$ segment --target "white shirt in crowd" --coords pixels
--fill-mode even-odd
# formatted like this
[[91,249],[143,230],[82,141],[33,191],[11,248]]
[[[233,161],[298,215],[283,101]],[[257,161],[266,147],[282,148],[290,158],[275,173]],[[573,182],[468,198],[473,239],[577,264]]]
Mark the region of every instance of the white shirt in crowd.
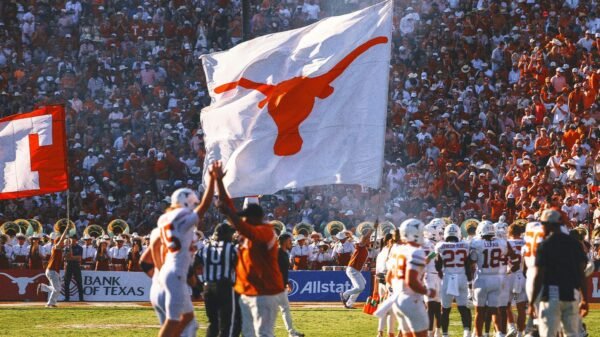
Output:
[[129,250],[129,248],[125,246],[120,247],[114,246],[109,249],[108,254],[110,258],[115,259],[127,259]]
[[96,247],[95,249],[92,245],[86,246],[88,245],[82,245],[82,259],[84,260],[88,258],[94,259],[96,254]]

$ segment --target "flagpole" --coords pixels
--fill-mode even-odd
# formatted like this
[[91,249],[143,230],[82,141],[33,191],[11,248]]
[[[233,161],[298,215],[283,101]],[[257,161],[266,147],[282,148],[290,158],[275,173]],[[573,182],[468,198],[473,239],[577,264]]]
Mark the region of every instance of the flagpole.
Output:
[[250,0],[242,0],[242,25],[243,41],[247,41],[250,40]]

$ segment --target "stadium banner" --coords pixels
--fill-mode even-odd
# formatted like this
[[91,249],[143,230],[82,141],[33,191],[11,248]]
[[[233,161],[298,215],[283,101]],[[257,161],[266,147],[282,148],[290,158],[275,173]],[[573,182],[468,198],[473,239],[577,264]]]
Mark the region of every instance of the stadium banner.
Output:
[[595,272],[589,276],[587,281],[588,301],[590,303],[600,303],[600,272]]
[[[339,293],[352,288],[350,280],[346,275],[345,271],[289,271],[290,290],[288,296],[290,302],[340,302]],[[370,296],[372,287],[372,276],[370,272],[361,272],[366,281],[365,289],[358,297],[359,302],[365,301],[368,296]]]
[[[151,280],[147,275],[142,272],[129,272],[123,271],[119,272],[113,271],[82,271],[82,280],[84,300],[93,302],[97,301],[116,302],[128,302],[149,301],[149,297],[151,284]],[[78,295],[76,283],[74,279],[72,279],[69,286],[70,300],[78,300]],[[64,300],[64,288],[59,298],[59,302]],[[61,280],[64,280],[64,271],[61,271]]]
[[[87,271],[82,271],[82,281],[85,302],[124,302],[149,301],[149,296],[151,284],[151,280],[148,276],[141,272]],[[12,269],[8,270],[0,270],[0,301],[47,301],[47,294],[43,292],[37,293],[37,286],[41,283],[49,283],[43,270],[23,270]],[[78,301],[78,294],[75,280],[72,278],[69,289],[71,300]],[[64,290],[60,291],[59,301],[64,301]],[[64,270],[60,272],[61,278],[61,285],[63,284]]]

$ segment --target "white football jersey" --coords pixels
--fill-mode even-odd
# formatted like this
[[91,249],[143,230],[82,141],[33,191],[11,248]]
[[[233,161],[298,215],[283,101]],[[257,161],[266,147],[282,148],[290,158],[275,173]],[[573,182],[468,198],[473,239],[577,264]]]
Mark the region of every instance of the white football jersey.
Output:
[[[432,241],[426,239],[421,247],[424,251],[426,258],[431,252],[435,251],[435,243]],[[436,274],[437,274],[437,271],[435,267],[435,262],[433,258],[432,260],[427,262],[426,265],[425,269],[425,273]]]
[[509,239],[508,242],[512,248],[516,256],[517,261],[512,261],[519,266],[519,270],[522,271],[522,253],[521,251],[525,244],[525,241],[522,239]]
[[506,255],[508,251],[508,245],[506,241],[501,239],[492,238],[491,240],[477,239],[470,242],[470,257],[477,264],[476,275],[500,275],[506,272]]
[[527,224],[524,239],[524,244],[521,253],[523,261],[529,272],[535,269],[535,262],[538,245],[544,240],[545,234],[543,230],[543,224],[536,222],[532,222]]
[[161,236],[163,243],[167,248],[167,252],[164,263],[166,265],[173,265],[179,268],[183,268],[186,272],[191,262],[192,255],[190,253],[190,248],[194,239],[194,230],[199,220],[196,213],[186,208],[177,208],[162,215],[158,220],[158,227],[161,232]]
[[442,261],[442,266],[444,274],[466,274],[465,266],[469,253],[469,243],[464,241],[460,241],[458,242],[441,242],[436,245],[435,249],[437,253]]
[[418,279],[422,279],[424,272],[426,257],[424,250],[422,248],[404,244],[406,245],[393,245],[387,264],[387,269],[392,272],[392,287],[394,292],[411,296],[414,295],[422,295],[415,292],[407,286],[404,285],[405,279],[408,275],[410,269],[419,271]]

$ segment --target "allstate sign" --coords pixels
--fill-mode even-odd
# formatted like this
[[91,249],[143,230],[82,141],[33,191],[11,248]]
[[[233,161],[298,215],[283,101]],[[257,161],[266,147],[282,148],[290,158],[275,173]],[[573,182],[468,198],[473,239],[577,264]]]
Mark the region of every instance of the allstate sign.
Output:
[[[352,288],[352,284],[344,271],[289,271],[290,290],[288,294],[290,302],[335,302],[340,300],[339,293]],[[370,272],[361,272],[366,281],[365,290],[358,296],[358,301],[365,301],[371,292],[372,278]]]

